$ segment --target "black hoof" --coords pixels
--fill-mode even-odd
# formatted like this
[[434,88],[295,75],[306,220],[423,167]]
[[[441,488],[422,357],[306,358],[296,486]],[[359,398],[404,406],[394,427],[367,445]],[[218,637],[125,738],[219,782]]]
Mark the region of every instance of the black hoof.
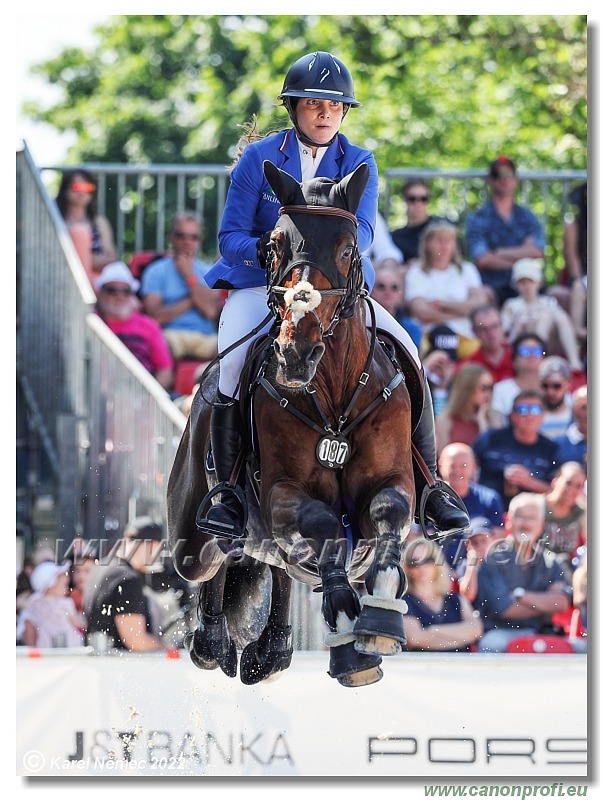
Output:
[[212,617],[203,613],[199,628],[193,633],[188,633],[185,637],[184,643],[192,661],[199,669],[212,670],[218,667],[229,677],[235,677],[237,673],[237,655],[236,646],[229,635],[224,614]]
[[276,628],[269,625],[264,630],[258,640],[247,645],[243,650],[240,661],[240,677],[242,682],[247,685],[252,685],[260,682],[287,669],[291,663],[293,652],[291,626],[283,628]]
[[372,684],[380,680],[384,676],[380,666],[382,659],[378,656],[362,654],[356,650],[354,641],[330,648],[330,661],[328,674],[333,678],[337,679],[340,684],[347,687],[353,687]]

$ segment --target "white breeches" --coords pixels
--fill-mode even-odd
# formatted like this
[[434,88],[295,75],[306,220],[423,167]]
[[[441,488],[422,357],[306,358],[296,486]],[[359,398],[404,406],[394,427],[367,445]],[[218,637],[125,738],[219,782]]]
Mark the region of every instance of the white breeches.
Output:
[[[231,291],[222,311],[218,331],[218,352],[223,353],[228,347],[258,325],[269,312],[267,301],[267,291],[265,287],[255,287]],[[229,353],[220,362],[219,390],[223,395],[234,397],[248,348],[254,340],[269,330],[272,322],[272,317],[257,334]],[[377,327],[382,329],[401,342],[421,369],[418,351],[407,331],[398,323],[395,318],[373,299],[369,299],[375,311]],[[367,327],[371,325],[370,315],[367,313]]]

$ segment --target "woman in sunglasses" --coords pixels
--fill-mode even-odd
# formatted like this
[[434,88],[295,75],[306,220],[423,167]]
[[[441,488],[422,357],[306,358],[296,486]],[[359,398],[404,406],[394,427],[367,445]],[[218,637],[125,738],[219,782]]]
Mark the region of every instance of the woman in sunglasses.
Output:
[[419,244],[421,236],[428,224],[433,221],[442,221],[444,218],[428,214],[428,207],[430,196],[429,185],[423,179],[410,179],[403,187],[403,198],[406,204],[407,224],[403,227],[392,231],[392,239],[396,246],[402,251],[405,265],[419,257]]
[[512,343],[512,364],[514,373],[512,377],[496,382],[493,387],[492,408],[501,415],[504,421],[508,421],[515,398],[521,391],[529,390],[541,393],[540,369],[546,353],[545,343],[538,335],[531,333],[524,333],[515,338]]
[[405,617],[405,627],[407,639],[407,650],[449,652],[469,652],[482,635],[483,625],[479,615],[464,596],[452,590],[452,575],[441,548],[433,542],[418,539],[408,542],[403,558],[409,587],[404,597],[408,607]]
[[97,186],[94,178],[88,170],[78,169],[64,171],[56,199],[57,206],[72,236],[76,248],[93,286],[97,277],[106,265],[116,260],[117,255],[112,228],[107,218],[97,212]]

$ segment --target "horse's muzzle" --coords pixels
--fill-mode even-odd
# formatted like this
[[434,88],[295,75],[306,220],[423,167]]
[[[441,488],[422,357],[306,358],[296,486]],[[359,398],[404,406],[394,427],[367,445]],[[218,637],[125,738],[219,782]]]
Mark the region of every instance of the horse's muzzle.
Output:
[[311,382],[315,375],[317,367],[325,350],[325,346],[322,342],[310,343],[306,346],[301,347],[293,344],[281,345],[278,339],[273,344],[278,364],[276,379],[279,384],[291,388],[303,388]]

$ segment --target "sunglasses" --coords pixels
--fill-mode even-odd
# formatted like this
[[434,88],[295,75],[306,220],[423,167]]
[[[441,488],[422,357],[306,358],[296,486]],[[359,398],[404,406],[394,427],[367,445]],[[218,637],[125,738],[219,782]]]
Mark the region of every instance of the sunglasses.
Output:
[[493,391],[493,384],[479,384],[479,389],[483,391]]
[[375,286],[376,289],[383,291],[388,289],[392,291],[401,291],[401,286],[397,284],[386,284],[382,282],[378,282]]
[[193,233],[189,233],[184,231],[177,230],[173,232],[173,236],[178,239],[188,239],[194,241],[199,241],[201,237],[200,238],[200,234]]
[[82,182],[74,181],[70,186],[72,191],[89,193],[93,193],[96,189],[95,184],[86,182]]
[[549,389],[559,390],[562,389],[564,385],[561,383],[543,382],[540,384],[542,388],[546,390]]
[[132,295],[132,290],[127,287],[120,287],[107,285],[102,287],[102,291],[110,295],[117,295],[121,294],[126,295]]
[[517,354],[523,357],[540,357],[545,355],[545,353],[541,347],[537,345],[528,346],[526,345],[520,345],[517,350]]
[[408,195],[406,198],[406,202],[411,203],[419,202],[423,203],[427,203],[429,201],[429,197],[426,195]]
[[540,416],[543,412],[543,408],[538,404],[522,404],[513,408],[513,412],[521,416]]

